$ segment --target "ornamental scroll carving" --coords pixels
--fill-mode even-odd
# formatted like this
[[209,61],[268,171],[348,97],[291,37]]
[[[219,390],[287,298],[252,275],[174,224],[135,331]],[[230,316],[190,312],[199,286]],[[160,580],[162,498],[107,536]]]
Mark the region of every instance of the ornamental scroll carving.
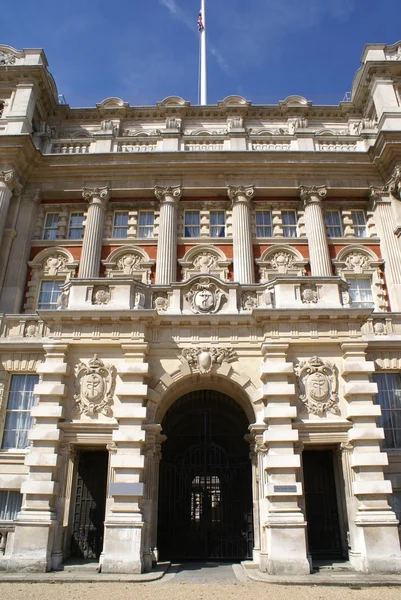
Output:
[[127,253],[119,258],[117,262],[117,269],[125,275],[132,275],[136,270],[141,270],[143,259],[140,255],[138,255],[131,253]]
[[113,415],[111,407],[113,403],[113,396],[115,384],[116,370],[114,366],[110,364],[106,364],[95,354],[93,358],[89,361],[87,366],[81,362],[76,366],[75,373],[76,379],[75,384],[76,392],[74,396],[75,404],[74,413],[81,413],[90,416],[94,416],[101,413],[109,417]]
[[295,372],[297,379],[299,394],[299,398],[303,404],[303,408],[307,413],[323,416],[328,412],[338,415],[340,413],[338,405],[338,375],[336,366],[332,363],[321,359],[316,356],[305,361],[301,361],[295,368]]
[[210,373],[214,365],[220,365],[224,362],[228,363],[237,360],[237,354],[232,348],[216,347],[197,347],[183,350],[180,359],[182,361],[186,361],[192,370],[198,371],[202,374]]
[[14,54],[11,53],[7,53],[3,51],[0,51],[0,66],[5,66],[12,65],[16,62],[16,58]]
[[189,304],[192,311],[199,314],[216,313],[219,309],[225,297],[223,293],[213,281],[206,277],[200,279],[199,282],[192,286],[188,293],[184,296]]
[[45,275],[54,276],[60,273],[65,273],[69,271],[69,268],[67,267],[68,259],[67,257],[60,254],[53,254],[46,259],[43,265],[43,271]]

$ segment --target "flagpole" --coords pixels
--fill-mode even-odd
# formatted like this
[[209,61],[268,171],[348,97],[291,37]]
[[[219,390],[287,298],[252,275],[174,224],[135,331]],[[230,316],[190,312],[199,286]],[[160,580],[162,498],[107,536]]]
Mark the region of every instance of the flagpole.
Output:
[[200,32],[200,105],[207,105],[207,81],[206,46],[206,17],[205,8],[206,0],[201,0],[201,12],[203,24],[203,28]]

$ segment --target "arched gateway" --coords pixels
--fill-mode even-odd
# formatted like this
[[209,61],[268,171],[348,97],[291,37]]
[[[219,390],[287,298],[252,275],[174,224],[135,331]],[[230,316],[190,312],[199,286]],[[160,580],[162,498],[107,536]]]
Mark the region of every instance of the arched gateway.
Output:
[[163,433],[168,437],[162,446],[162,459],[160,465],[158,528],[158,545],[160,558],[172,560],[239,560],[252,557],[253,544],[251,463],[249,457],[249,445],[244,438],[248,431],[249,422],[242,408],[226,394],[211,390],[198,390],[180,397],[168,410],[162,422]]

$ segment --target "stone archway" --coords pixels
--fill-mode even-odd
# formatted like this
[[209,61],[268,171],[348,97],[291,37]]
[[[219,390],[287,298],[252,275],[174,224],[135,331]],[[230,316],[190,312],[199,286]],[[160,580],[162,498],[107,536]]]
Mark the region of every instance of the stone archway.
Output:
[[159,484],[158,536],[157,543],[161,560],[241,560],[252,557],[253,543],[252,500],[252,469],[249,457],[249,446],[244,437],[248,432],[249,420],[240,405],[228,395],[218,391],[207,389],[201,389],[183,395],[168,408],[162,420],[162,429],[167,438],[162,445]]

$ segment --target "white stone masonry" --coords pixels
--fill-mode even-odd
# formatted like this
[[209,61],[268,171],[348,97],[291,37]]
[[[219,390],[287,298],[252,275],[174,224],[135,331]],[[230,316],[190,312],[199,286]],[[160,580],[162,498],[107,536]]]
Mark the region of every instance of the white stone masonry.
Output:
[[167,285],[177,281],[177,208],[181,195],[181,189],[179,186],[169,187],[163,187],[155,186],[155,197],[160,201],[160,209],[156,273],[156,284]]
[[254,190],[253,186],[239,186],[237,187],[229,186],[227,190],[228,195],[232,202],[233,249],[234,280],[241,284],[253,284],[255,281],[251,224],[251,201],[254,195]]
[[16,172],[12,169],[8,170],[0,171],[0,246],[2,241],[7,217],[10,202],[14,189],[20,192],[21,187],[16,177]]
[[84,188],[82,194],[84,199],[89,202],[81,254],[78,277],[83,279],[98,277],[99,275],[102,245],[105,217],[106,206],[110,195],[108,186],[101,188]]
[[330,258],[327,240],[326,227],[321,201],[326,196],[327,191],[325,186],[311,187],[301,186],[300,191],[300,198],[303,200],[305,209],[305,223],[307,236],[308,240],[311,271],[312,276],[332,276],[332,266]]

